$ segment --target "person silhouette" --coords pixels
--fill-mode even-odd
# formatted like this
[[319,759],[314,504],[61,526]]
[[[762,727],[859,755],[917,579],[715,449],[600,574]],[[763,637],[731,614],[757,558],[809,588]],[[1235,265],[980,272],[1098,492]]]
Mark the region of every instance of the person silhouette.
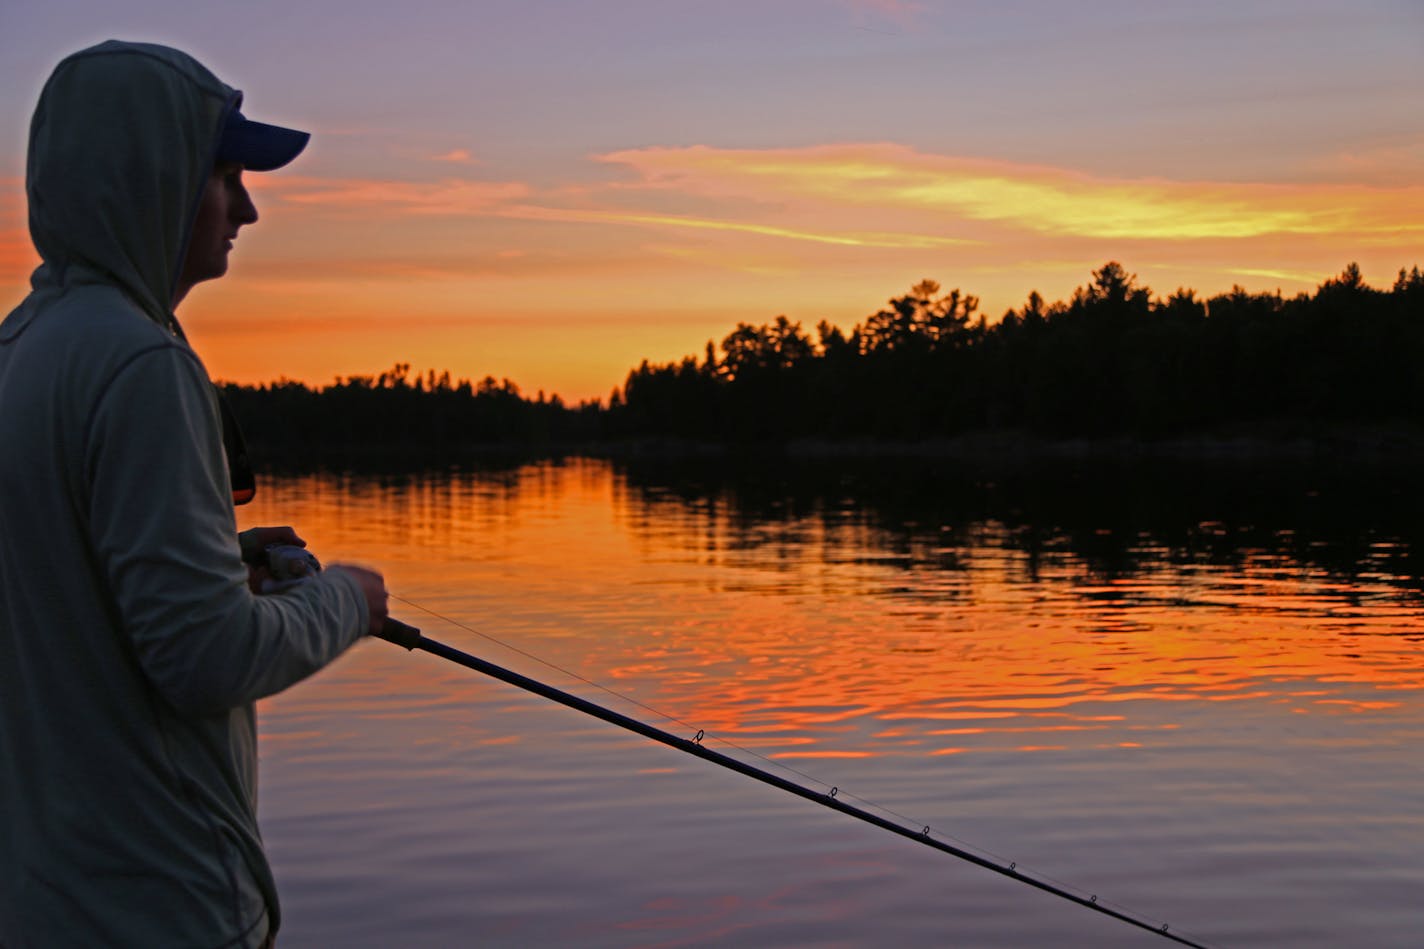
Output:
[[307,133],[247,120],[240,95],[186,53],[159,45],[108,41],[59,62],[40,94],[31,125],[26,180],[31,235],[41,258],[29,295],[0,324],[0,761],[0,946],[260,947],[271,944],[280,923],[279,902],[256,822],[256,702],[317,671],[385,621],[386,591],[380,573],[338,564],[267,596],[253,580],[268,544],[303,545],[291,528],[260,528],[238,535],[221,409],[205,368],[184,336],[174,311],[197,283],[223,276],[238,231],[258,219],[242,173],[281,168],[306,147]]

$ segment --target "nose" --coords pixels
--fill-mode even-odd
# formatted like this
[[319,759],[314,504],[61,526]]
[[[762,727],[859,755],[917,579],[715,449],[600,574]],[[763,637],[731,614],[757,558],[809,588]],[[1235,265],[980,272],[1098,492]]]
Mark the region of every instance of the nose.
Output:
[[232,205],[231,216],[234,224],[240,226],[255,223],[259,217],[255,204],[245,186],[239,186]]

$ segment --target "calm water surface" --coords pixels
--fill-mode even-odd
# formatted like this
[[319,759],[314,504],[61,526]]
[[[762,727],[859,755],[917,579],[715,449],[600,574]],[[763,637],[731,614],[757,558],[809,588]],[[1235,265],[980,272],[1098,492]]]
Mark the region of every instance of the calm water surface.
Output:
[[[702,728],[711,747],[905,817],[905,822],[1216,946],[1417,946],[1424,926],[1424,616],[1421,514],[1408,479],[1287,472],[1108,470],[989,476],[914,462],[672,466],[568,459],[492,470],[377,477],[318,475],[267,480],[241,525],[293,523],[325,562],[351,559],[383,566],[400,615],[433,637],[688,737]],[[262,704],[261,818],[285,900],[281,946],[1167,946],[1167,941],[423,654],[371,640],[311,680]]]

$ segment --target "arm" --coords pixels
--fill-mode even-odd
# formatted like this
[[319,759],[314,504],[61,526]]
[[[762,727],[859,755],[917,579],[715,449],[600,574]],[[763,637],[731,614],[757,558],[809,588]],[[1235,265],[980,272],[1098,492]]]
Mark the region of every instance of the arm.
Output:
[[85,440],[92,540],[112,594],[118,627],[130,638],[141,667],[158,692],[182,713],[211,715],[280,691],[325,666],[372,626],[366,581],[351,571],[333,569],[280,597],[256,597],[248,590],[246,569],[240,558],[219,429],[205,373],[190,352],[176,345],[152,349],[126,364],[100,397]]

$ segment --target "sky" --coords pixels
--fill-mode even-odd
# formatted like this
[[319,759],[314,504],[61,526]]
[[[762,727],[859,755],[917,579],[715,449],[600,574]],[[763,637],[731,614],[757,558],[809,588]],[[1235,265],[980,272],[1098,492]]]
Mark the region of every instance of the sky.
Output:
[[662,363],[700,352],[742,322],[764,324],[783,314],[810,330],[823,319],[847,329],[925,278],[976,296],[991,323],[1034,292],[1063,301],[1113,259],[1163,298],[1177,289],[1309,292],[1353,261],[1378,288],[1424,259],[1424,0],[985,0],[600,0],[408,0],[254,0],[237,6],[165,0],[50,0],[0,6],[0,313],[20,302],[37,259],[27,237],[23,180],[28,119],[45,77],[63,55],[111,37],[165,43],[192,53],[245,95],[245,115],[314,132],[308,151],[285,170],[248,176],[262,218],[237,239],[228,277],[193,290],[179,314],[214,378],[253,384],[287,377],[318,385],[403,364],[472,379],[491,376],[573,401],[607,396],[644,359]]

